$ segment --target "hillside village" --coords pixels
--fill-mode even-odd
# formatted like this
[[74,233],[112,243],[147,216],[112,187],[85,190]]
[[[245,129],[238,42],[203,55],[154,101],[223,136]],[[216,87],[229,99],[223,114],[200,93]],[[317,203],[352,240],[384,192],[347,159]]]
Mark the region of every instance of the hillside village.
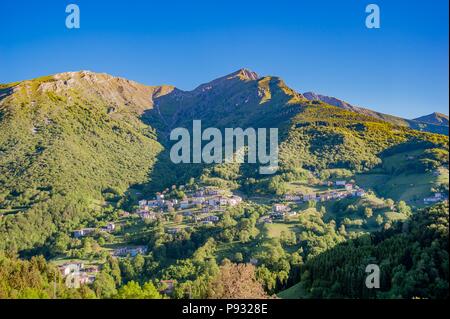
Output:
[[[107,222],[103,227],[90,227],[77,229],[72,232],[73,238],[80,239],[102,233],[113,236],[129,222],[138,220],[144,225],[158,221],[164,225],[164,230],[167,235],[175,236],[183,230],[191,231],[197,227],[212,227],[221,220],[224,212],[231,208],[244,204],[251,199],[244,199],[240,196],[227,189],[209,186],[190,188],[184,185],[180,185],[157,193],[155,197],[150,199],[143,198],[136,201],[133,211],[120,211],[117,220]],[[269,197],[270,208],[259,218],[258,223],[270,225],[275,223],[280,226],[306,211],[298,208],[307,205],[325,204],[348,199],[363,198],[367,196],[367,192],[353,181],[340,180],[317,182],[317,192],[308,191],[304,192],[294,191],[281,196]],[[65,262],[58,267],[66,280],[66,284],[71,287],[78,287],[85,284],[92,284],[102,265],[86,265],[82,262]],[[129,245],[123,244],[108,250],[108,254],[115,258],[134,257],[148,254],[148,247],[144,245]],[[425,204],[429,204],[447,200],[445,196],[440,193],[435,193],[432,197],[424,199]],[[249,263],[257,264],[258,260],[250,257]],[[172,290],[163,285],[165,293]],[[172,287],[175,283],[170,280],[166,280]]]

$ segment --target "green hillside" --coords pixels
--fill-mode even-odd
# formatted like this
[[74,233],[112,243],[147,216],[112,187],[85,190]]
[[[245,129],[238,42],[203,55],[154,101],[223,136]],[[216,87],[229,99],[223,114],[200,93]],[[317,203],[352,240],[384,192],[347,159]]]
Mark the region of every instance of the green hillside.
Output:
[[[91,218],[95,213],[93,206],[94,201],[103,202],[107,196],[122,194],[131,184],[146,181],[157,154],[163,149],[156,140],[154,130],[138,121],[137,109],[143,109],[144,105],[135,105],[123,98],[112,100],[101,93],[118,89],[117,81],[109,76],[78,73],[64,75],[57,79],[51,76],[13,85],[14,93],[0,101],[0,248],[11,247],[20,249],[29,248],[43,243],[47,237],[60,228],[71,229],[85,218]],[[100,80],[112,82],[100,87]],[[91,81],[99,82],[92,86]],[[111,108],[117,109],[111,113]],[[76,84],[70,85],[71,80]]]
[[[437,205],[435,209],[417,210],[425,206],[424,198],[448,191],[448,136],[423,132],[387,122],[375,117],[332,106],[320,101],[310,101],[290,88],[279,77],[260,77],[253,72],[243,69],[187,92],[170,86],[147,86],[124,79],[86,71],[59,74],[0,86],[0,263],[6,264],[4,273],[19,280],[27,277],[22,271],[14,273],[15,267],[28,267],[35,272],[36,264],[41,262],[44,276],[55,265],[74,260],[101,267],[95,283],[76,293],[62,289],[60,297],[72,296],[108,298],[126,296],[130,288],[139,296],[160,296],[153,285],[163,290],[161,280],[174,280],[178,283],[170,297],[183,299],[188,289],[196,299],[217,295],[211,286],[220,281],[221,272],[237,271],[250,262],[248,281],[264,296],[278,294],[283,297],[373,297],[352,284],[340,271],[330,271],[329,267],[344,262],[333,252],[359,247],[348,252],[356,266],[376,255],[383,262],[391,255],[400,260],[393,247],[378,246],[380,240],[387,242],[396,237],[402,246],[417,241],[428,247],[428,238],[418,238],[416,224],[429,223],[440,230],[442,211],[448,215],[448,206]],[[177,127],[192,128],[192,120],[202,120],[202,127],[279,128],[279,170],[273,175],[260,175],[256,164],[173,164],[169,157],[171,143],[168,138],[170,131]],[[423,292],[397,285],[397,280],[410,280],[409,270],[419,265],[407,263],[397,276],[387,280],[386,296],[418,296],[441,297],[446,274],[433,269],[434,281],[424,281],[431,290]],[[204,210],[205,202],[194,204],[196,193],[209,186],[228,196],[239,195],[243,199],[240,204],[227,204]],[[139,199],[154,199],[156,192],[162,192],[170,201],[190,199],[192,208],[186,209],[180,205],[152,208],[147,217],[140,215]],[[40,285],[21,286],[6,279],[0,287],[0,296],[16,297],[36,294]],[[145,247],[149,251],[136,255],[114,256],[115,249]],[[287,205],[290,213],[279,219],[272,217],[272,204]],[[344,180],[365,194],[355,195],[334,183],[339,180]],[[289,201],[284,195],[318,194],[311,200]],[[445,264],[440,238],[436,237],[440,246],[432,260]],[[95,229],[88,235],[77,238],[72,231],[80,228]],[[344,197],[322,200],[320,196],[333,192],[345,192]],[[49,280],[41,280],[44,297],[49,295]],[[352,265],[346,265],[345,272],[361,275]],[[40,259],[20,260],[43,254],[51,265]],[[426,219],[427,212],[440,217],[438,221]],[[424,251],[418,248],[410,254],[423,255]],[[111,222],[116,226],[115,230],[104,230]],[[400,233],[409,226],[410,235]],[[203,220],[212,217],[215,221]]]
[[[448,250],[448,229],[449,225],[448,204],[442,204],[434,207],[421,210],[407,222],[407,227],[401,224],[388,232],[379,233],[343,243],[317,257],[307,261],[299,277],[299,283],[279,293],[279,297],[288,299],[307,298],[443,298],[448,295],[449,283],[448,265],[449,261]],[[364,285],[366,275],[365,266],[371,263],[380,265],[380,289],[367,289]]]

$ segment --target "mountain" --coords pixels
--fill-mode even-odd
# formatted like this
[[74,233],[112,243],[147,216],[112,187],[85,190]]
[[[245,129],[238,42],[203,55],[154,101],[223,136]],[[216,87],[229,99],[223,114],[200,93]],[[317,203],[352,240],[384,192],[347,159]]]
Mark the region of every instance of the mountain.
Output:
[[318,94],[311,92],[306,92],[302,95],[310,101],[319,101],[347,110],[371,116],[393,124],[409,127],[413,129],[435,133],[448,135],[448,117],[442,114],[437,113],[433,113],[427,116],[426,116],[411,120],[377,112],[369,109],[356,106],[337,98]]
[[[448,147],[448,137],[409,129],[405,126],[368,113],[336,107],[320,100],[312,100],[288,87],[281,78],[270,76],[261,77],[252,71],[241,69],[231,74],[201,85],[192,91],[184,91],[171,86],[147,86],[125,79],[87,71],[63,73],[0,86],[0,248],[35,249],[44,244],[57,231],[74,229],[84,222],[102,218],[114,207],[132,207],[139,193],[151,194],[174,184],[184,183],[192,177],[217,185],[224,183],[251,193],[278,192],[279,180],[292,178],[307,170],[316,174],[344,169],[354,175],[370,171],[380,166],[387,156],[402,154],[407,150],[415,150],[419,155],[416,167],[405,166],[405,170],[417,170],[421,172],[445,165],[445,151]],[[276,176],[259,176],[255,165],[174,165],[168,157],[171,143],[168,139],[169,132],[176,127],[191,128],[193,119],[202,120],[204,127],[278,127],[280,132],[280,169]]]
[[416,121],[424,123],[432,124],[436,125],[449,126],[449,118],[447,115],[440,113],[434,112],[434,113],[424,116],[414,119],[414,121]]
[[155,130],[139,121],[140,114],[153,105],[152,98],[174,89],[166,86],[146,86],[125,79],[85,71],[59,74],[2,86],[0,105],[0,247],[30,248],[43,243],[56,229],[71,229],[84,218],[90,218],[107,204],[105,200],[128,189],[130,184],[146,181],[157,155],[163,148],[157,141]]

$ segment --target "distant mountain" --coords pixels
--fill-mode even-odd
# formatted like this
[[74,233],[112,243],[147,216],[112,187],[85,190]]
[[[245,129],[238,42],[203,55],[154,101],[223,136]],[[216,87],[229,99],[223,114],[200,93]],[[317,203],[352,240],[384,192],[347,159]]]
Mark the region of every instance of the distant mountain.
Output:
[[447,115],[440,113],[434,112],[434,113],[424,116],[414,119],[414,121],[437,125],[449,126],[449,118]]
[[449,134],[448,117],[442,114],[435,113],[419,118],[411,120],[402,118],[396,116],[385,114],[368,109],[356,106],[337,98],[314,93],[315,92],[307,92],[302,95],[310,101],[321,101],[328,104],[354,112],[371,116],[393,124],[409,127],[416,130],[448,135]]

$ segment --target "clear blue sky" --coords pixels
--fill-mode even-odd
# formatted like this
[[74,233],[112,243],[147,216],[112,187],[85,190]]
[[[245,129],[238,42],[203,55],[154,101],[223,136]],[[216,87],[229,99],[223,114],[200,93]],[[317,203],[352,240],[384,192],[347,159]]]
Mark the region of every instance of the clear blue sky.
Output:
[[[354,0],[266,1],[262,0],[154,1],[105,1],[83,0],[57,1],[18,0],[2,2],[0,6],[0,84],[66,71],[88,70],[126,77],[149,85],[172,84],[186,90],[243,67],[249,68],[261,75],[274,75],[282,77],[291,87],[301,92],[312,91],[341,98],[351,103],[384,112],[411,118],[436,111],[448,114],[449,94],[448,0],[419,1],[393,0]],[[71,31],[65,27],[65,6],[70,3],[79,4],[81,11],[81,29]],[[379,4],[381,11],[381,29],[365,29],[365,6],[370,3]]]

